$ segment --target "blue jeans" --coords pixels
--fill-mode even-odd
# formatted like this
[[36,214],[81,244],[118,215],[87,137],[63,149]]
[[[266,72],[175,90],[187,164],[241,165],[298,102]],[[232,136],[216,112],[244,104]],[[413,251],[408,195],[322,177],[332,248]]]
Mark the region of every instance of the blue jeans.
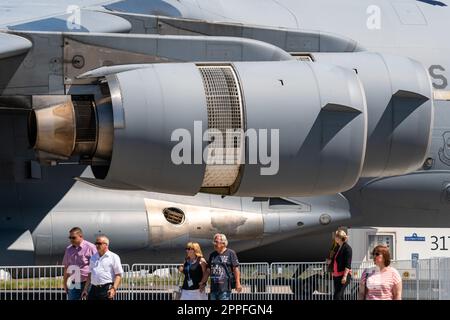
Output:
[[[81,295],[83,291],[85,286],[85,282],[82,282],[78,284],[78,287],[75,283],[73,289],[68,289],[67,296],[67,300],[79,300],[81,299]],[[79,287],[79,289],[76,288]]]
[[231,291],[226,291],[222,292],[211,292],[210,295],[210,300],[231,300]]

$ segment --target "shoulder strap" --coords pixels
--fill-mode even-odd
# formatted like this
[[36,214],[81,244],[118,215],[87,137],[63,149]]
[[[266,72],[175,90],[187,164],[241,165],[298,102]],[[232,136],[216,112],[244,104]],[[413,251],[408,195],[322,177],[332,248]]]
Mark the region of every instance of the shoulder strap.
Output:
[[[232,276],[231,278],[230,273],[228,269],[228,265],[221,260],[221,263],[223,266],[227,275],[229,281],[232,281]],[[232,264],[231,267],[232,269]],[[228,248],[227,250],[229,250]],[[234,274],[233,275],[234,277]]]

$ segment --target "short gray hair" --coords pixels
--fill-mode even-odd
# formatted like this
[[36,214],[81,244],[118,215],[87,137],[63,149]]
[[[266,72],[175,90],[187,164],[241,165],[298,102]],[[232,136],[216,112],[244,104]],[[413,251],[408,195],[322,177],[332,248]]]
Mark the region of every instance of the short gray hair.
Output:
[[217,238],[215,237],[220,237],[222,242],[223,242],[225,246],[228,246],[228,242],[227,238],[225,234],[218,233],[216,234],[215,234],[213,239]]
[[105,235],[99,235],[98,234],[97,239],[102,239],[109,247],[109,238]]

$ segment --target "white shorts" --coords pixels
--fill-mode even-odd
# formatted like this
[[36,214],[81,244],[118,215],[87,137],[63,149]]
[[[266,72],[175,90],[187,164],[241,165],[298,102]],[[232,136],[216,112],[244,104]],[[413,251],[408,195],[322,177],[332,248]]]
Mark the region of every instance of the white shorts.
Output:
[[207,296],[206,292],[201,293],[199,289],[195,290],[184,290],[184,288],[181,292],[181,295],[180,300],[208,300],[208,296]]

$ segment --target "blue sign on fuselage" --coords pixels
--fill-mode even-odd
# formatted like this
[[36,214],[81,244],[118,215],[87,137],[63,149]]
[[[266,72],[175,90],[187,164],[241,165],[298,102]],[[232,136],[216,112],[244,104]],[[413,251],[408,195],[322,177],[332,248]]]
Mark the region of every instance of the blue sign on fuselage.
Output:
[[412,236],[405,236],[405,241],[425,241],[425,237],[420,237],[415,233],[413,233]]

